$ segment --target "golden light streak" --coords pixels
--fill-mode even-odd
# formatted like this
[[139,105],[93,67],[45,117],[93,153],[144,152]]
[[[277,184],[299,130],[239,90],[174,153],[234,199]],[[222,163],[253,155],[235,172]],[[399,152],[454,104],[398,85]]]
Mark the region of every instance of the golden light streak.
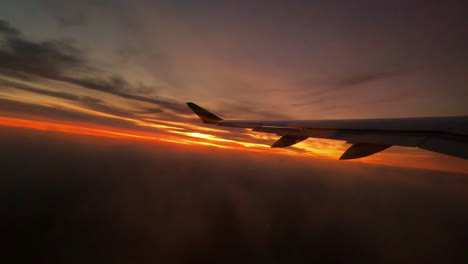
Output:
[[163,125],[151,123],[147,123],[139,121],[134,122],[138,125],[143,126],[156,128],[161,129],[173,129],[177,130],[182,128],[171,126]]
[[234,142],[234,141],[226,139],[219,138],[213,135],[200,133],[194,132],[189,132],[173,131],[169,131],[169,132],[177,134],[185,135],[191,137],[200,138],[209,140],[213,141],[228,142]]
[[165,134],[149,133],[145,133],[138,131],[116,131],[112,130],[64,124],[47,122],[29,120],[4,117],[0,117],[0,125],[3,126],[27,128],[52,131],[66,133],[107,137],[115,138],[132,139],[150,141],[155,141],[175,143],[189,145],[199,145],[210,146],[227,149],[236,149],[235,146],[222,145],[210,142],[204,142],[182,138]]
[[[173,139],[156,137],[156,135],[151,136],[142,134],[138,134],[130,132],[124,132],[95,128],[63,124],[46,122],[28,120],[4,117],[0,117],[0,125],[4,126],[17,127],[27,128],[52,131],[75,134],[88,135],[118,138],[138,139],[154,141],[161,141],[174,143],[178,143],[179,141]],[[166,137],[168,135],[163,135]]]
[[183,127],[191,129],[204,131],[209,132],[224,133],[228,133],[230,132],[225,130],[219,129],[209,128],[191,124],[187,123],[178,122],[162,120],[152,119],[148,118],[144,120],[160,123],[167,124],[175,126]]
[[214,135],[200,133],[192,132],[171,131],[168,132],[184,135],[186,136],[204,139],[212,141],[225,142],[241,145],[245,147],[250,147],[265,148],[269,147],[269,146],[262,144],[245,142],[234,140],[220,138]]

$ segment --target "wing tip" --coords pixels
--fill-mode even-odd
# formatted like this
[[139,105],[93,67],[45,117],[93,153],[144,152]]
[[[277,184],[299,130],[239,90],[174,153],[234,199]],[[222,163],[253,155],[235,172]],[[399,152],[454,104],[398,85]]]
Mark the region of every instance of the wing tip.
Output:
[[192,102],[186,102],[187,106],[201,119],[203,123],[210,124],[216,124],[223,119],[217,116],[203,108]]

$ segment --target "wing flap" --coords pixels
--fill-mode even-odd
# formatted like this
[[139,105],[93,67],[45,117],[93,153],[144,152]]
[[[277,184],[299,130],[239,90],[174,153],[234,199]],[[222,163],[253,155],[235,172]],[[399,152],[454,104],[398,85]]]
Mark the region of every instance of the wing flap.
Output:
[[339,159],[341,160],[352,159],[360,158],[368,156],[384,150],[392,146],[390,145],[378,144],[362,143],[358,143],[353,145],[345,151]]
[[295,136],[285,135],[287,136],[283,136],[270,147],[275,148],[281,148],[290,146],[298,143],[308,138],[308,137]]

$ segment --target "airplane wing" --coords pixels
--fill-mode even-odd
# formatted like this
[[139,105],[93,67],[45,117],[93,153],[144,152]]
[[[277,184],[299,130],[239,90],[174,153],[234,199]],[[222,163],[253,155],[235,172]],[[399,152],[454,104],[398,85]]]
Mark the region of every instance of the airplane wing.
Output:
[[461,158],[468,159],[468,116],[431,117],[415,118],[358,119],[336,120],[298,120],[276,121],[248,120],[224,120],[193,103],[186,103],[199,117],[203,123],[229,127],[250,128],[254,131],[277,134],[280,138],[271,147],[275,148],[286,147],[296,144],[310,137],[340,140],[353,144],[339,159],[353,159],[368,156],[384,150],[392,146],[416,147]]

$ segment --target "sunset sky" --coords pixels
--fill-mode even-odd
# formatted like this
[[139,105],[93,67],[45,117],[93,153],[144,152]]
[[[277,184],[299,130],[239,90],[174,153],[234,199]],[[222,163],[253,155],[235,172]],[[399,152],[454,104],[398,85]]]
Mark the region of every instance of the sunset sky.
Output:
[[288,148],[270,148],[279,136],[238,128],[204,125],[185,103],[193,102],[224,119],[293,120],[468,116],[468,19],[465,0],[90,0],[0,0],[0,231],[4,254],[0,255],[0,263],[68,263],[226,263],[296,263],[465,263],[468,258],[468,160],[415,148],[393,147],[365,158],[346,161],[338,159],[351,145],[343,141],[310,138]]
[[[226,119],[332,119],[442,116],[468,115],[468,26],[465,9],[459,7],[460,1],[354,1],[254,1],[174,0],[170,1],[90,0],[63,1],[59,0],[1,0],[0,5],[0,126],[16,127],[144,141],[166,142],[191,147],[195,145],[252,152],[269,152],[280,155],[309,157],[313,159],[336,159],[350,146],[342,141],[310,139],[286,149],[269,149],[278,136],[239,129],[229,129],[203,125],[184,103],[190,100]],[[412,148],[393,147],[383,152],[357,161],[387,165],[460,172],[468,172],[466,160]]]

